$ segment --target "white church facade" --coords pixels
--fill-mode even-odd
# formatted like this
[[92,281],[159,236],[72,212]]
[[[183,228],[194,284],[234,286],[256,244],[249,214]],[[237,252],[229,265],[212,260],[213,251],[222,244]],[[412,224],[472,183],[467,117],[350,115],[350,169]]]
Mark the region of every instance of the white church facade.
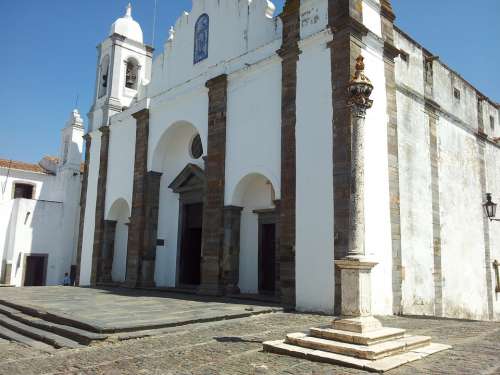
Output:
[[60,153],[59,157],[45,157],[37,164],[0,159],[0,284],[15,286],[31,286],[62,285],[66,273],[76,278],[76,264],[81,176],[84,124],[80,114],[75,109],[62,130]]
[[374,314],[410,314],[479,319],[500,319],[498,268],[500,257],[500,224],[487,220],[482,207],[487,192],[500,195],[499,105],[485,96],[423,47],[394,25],[394,14],[389,0],[287,0],[282,14],[275,16],[275,7],[270,0],[194,0],[191,12],[180,15],[162,51],[153,59],[153,49],[144,44],[142,30],[133,18],[130,6],[98,48],[95,100],[89,114],[76,261],[80,286],[119,284],[130,287],[162,287],[213,295],[258,295],[301,311],[336,312],[340,306],[340,277],[333,261],[347,255],[349,223],[351,163],[350,152],[351,110],[347,103],[347,88],[359,55],[364,56],[365,72],[373,84],[373,107],[366,112],[364,184],[365,250],[378,263],[372,272]]

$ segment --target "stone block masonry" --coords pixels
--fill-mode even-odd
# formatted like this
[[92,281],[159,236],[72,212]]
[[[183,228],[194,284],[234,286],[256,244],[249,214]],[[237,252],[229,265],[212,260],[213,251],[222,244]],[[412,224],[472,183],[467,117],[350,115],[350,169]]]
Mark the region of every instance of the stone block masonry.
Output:
[[104,221],[105,215],[105,204],[108,164],[110,129],[108,126],[104,126],[99,129],[101,133],[101,142],[100,153],[99,172],[97,186],[96,206],[95,217],[95,227],[93,247],[91,275],[90,280],[90,285],[95,286],[100,280],[100,268],[99,264],[101,260],[102,245],[103,245],[105,225]]
[[207,152],[205,168],[206,180],[202,236],[202,252],[200,293],[215,295],[223,294],[223,274],[222,269],[224,226],[224,202],[225,180],[226,140],[227,96],[227,88],[228,84],[227,75],[221,75],[210,80],[205,84],[208,89],[209,101],[208,126]]
[[282,59],[282,99],[281,114],[282,118],[281,131],[281,193],[279,227],[280,238],[279,243],[279,267],[281,302],[283,306],[295,308],[295,241],[296,237],[295,230],[296,188],[296,140],[295,136],[296,120],[297,72],[297,64],[300,51],[298,45],[300,38],[300,0],[287,0],[283,12],[280,16],[283,23],[283,39],[281,48],[278,53]]
[[[134,169],[131,219],[128,233],[127,256],[126,285],[130,287],[143,286],[153,286],[154,282],[154,275],[150,272],[140,272],[143,265],[142,259],[144,244],[146,205],[147,177],[147,164],[149,129],[149,109],[144,109],[132,115],[137,120]],[[148,270],[154,271],[154,267],[146,264]]]

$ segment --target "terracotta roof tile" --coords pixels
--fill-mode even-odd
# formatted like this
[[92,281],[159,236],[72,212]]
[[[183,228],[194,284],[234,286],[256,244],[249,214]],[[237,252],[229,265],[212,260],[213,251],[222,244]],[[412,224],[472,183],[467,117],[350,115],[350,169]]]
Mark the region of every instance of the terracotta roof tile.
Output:
[[46,174],[46,172],[40,165],[36,164],[27,163],[19,161],[10,160],[4,159],[0,159],[0,168],[4,168],[8,169],[9,168],[15,170],[19,170]]

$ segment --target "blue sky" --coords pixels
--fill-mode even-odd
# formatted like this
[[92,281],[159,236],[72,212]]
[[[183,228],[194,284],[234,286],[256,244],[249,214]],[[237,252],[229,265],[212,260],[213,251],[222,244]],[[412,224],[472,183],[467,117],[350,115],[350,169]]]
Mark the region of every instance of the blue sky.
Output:
[[[79,95],[79,108],[85,119],[91,104],[96,68],[96,45],[106,37],[112,22],[123,14],[128,0],[0,0],[2,57],[0,61],[0,71],[3,75],[0,87],[0,157],[31,162],[37,162],[44,154],[58,155],[60,131],[75,104],[75,98]],[[469,0],[393,0],[398,25],[492,99],[500,102],[500,81],[498,70],[500,63],[500,0],[481,0],[473,2]],[[170,27],[183,10],[190,10],[191,0],[158,0],[158,13],[155,48],[161,49]],[[133,17],[142,24],[146,42],[151,43],[154,0],[134,0]],[[283,0],[276,0],[275,4],[281,9]]]

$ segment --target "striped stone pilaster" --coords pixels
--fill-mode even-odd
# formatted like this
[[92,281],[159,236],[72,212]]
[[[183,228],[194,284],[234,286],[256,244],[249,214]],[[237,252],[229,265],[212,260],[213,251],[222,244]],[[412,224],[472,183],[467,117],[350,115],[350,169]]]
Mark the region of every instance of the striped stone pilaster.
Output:
[[[334,256],[337,261],[347,255],[348,247],[349,217],[350,208],[351,154],[351,110],[347,105],[347,87],[350,80],[353,75],[357,57],[361,54],[362,38],[368,32],[362,24],[362,2],[358,0],[332,0],[328,2],[329,25],[333,33],[333,39],[329,44],[331,55],[331,73],[333,120],[333,175],[334,197],[334,229],[335,239]],[[335,271],[335,312],[340,314],[341,302],[341,282],[340,271],[336,266]]]
[[295,308],[295,246],[296,235],[295,231],[296,189],[296,140],[295,135],[296,121],[297,71],[297,65],[300,52],[298,44],[300,37],[300,0],[288,0],[285,4],[283,11],[280,17],[283,23],[282,45],[278,53],[282,60],[282,64],[281,147],[281,193],[279,227],[280,238],[279,243],[279,259],[280,295],[282,305],[289,308]]
[[112,282],[112,270],[114,255],[114,245],[116,229],[117,221],[105,220],[104,223],[104,227],[103,244],[101,248],[101,260],[99,264],[100,269],[99,273],[98,282],[107,283]]
[[[149,109],[144,109],[132,115],[137,121],[136,130],[136,136],[132,203],[131,216],[128,234],[127,252],[126,285],[129,287],[134,287],[142,285],[142,275],[141,271],[142,265],[142,257],[144,250],[145,217],[146,211],[145,205],[146,201],[145,197],[147,185],[147,164],[148,148],[149,126]],[[144,275],[147,279],[148,275]]]
[[443,316],[443,278],[442,267],[441,244],[440,196],[439,195],[440,186],[439,177],[439,132],[438,128],[439,120],[439,111],[429,100],[426,105],[426,112],[428,117],[429,127],[430,163],[431,171],[431,186],[432,208],[432,225],[433,247],[433,265],[434,269],[433,273],[434,281],[434,314],[437,316]]
[[[484,251],[485,283],[486,287],[487,307],[488,319],[493,320],[494,318],[494,298],[493,273],[490,237],[490,223],[488,218],[483,213],[483,224]],[[479,158],[479,175],[481,190],[481,201],[486,200],[486,193],[489,193],[488,188],[486,165],[486,146],[487,136],[484,132],[484,126],[481,130],[482,120],[477,119],[479,123],[478,130],[477,142]],[[478,112],[478,117],[482,116],[482,112]]]
[[390,198],[390,212],[391,234],[392,256],[392,279],[393,301],[393,314],[402,314],[402,291],[403,269],[401,249],[401,222],[400,199],[399,172],[398,132],[397,115],[396,88],[395,59],[399,54],[399,50],[394,45],[394,22],[396,18],[389,0],[381,0],[381,9],[382,36],[384,41],[384,67],[386,87],[387,111],[388,118],[387,129],[388,155],[389,190]]
[[203,218],[202,241],[201,280],[199,291],[202,294],[219,295],[223,294],[223,274],[222,269],[224,226],[224,203],[225,181],[226,137],[227,91],[228,80],[226,75],[221,75],[210,80],[206,84],[208,90],[209,102],[208,125],[207,154],[205,161],[206,186]]
[[104,126],[99,129],[101,133],[100,160],[99,165],[99,171],[97,185],[95,220],[95,224],[93,248],[90,284],[94,287],[100,279],[100,263],[102,260],[102,248],[104,240],[105,220],[105,203],[108,166],[109,146],[110,130],[109,126]]
[[86,202],[87,196],[88,178],[89,164],[90,160],[91,138],[89,134],[87,134],[83,137],[85,141],[85,157],[84,166],[81,189],[80,200],[79,230],[77,247],[76,266],[77,266],[75,284],[79,287],[80,279],[81,263],[81,259],[83,240],[83,236],[85,216]]

